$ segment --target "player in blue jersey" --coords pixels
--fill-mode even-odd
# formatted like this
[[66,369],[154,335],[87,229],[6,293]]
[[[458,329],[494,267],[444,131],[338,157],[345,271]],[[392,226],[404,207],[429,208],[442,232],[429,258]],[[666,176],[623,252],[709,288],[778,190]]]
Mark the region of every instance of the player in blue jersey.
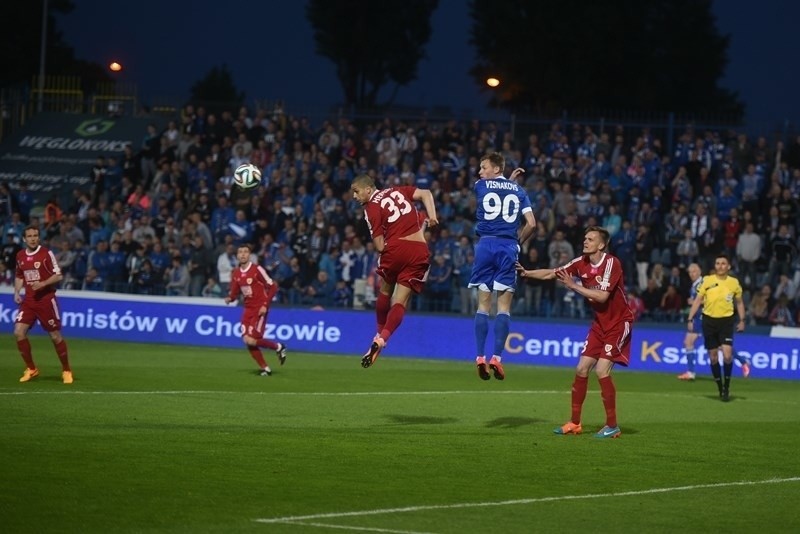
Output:
[[[693,320],[691,328],[688,329],[685,335],[683,353],[685,355],[687,367],[685,372],[677,376],[678,380],[690,381],[694,381],[696,377],[695,367],[697,352],[695,345],[698,339],[702,334],[702,325],[701,321],[702,313],[702,307]],[[703,279],[700,267],[697,263],[692,263],[686,269],[692,284],[688,301],[690,307],[697,296],[698,289],[702,283]],[[750,375],[751,368],[749,359],[742,354],[735,352],[733,357],[741,366],[743,377],[746,378]]]
[[[693,320],[692,328],[688,329],[684,338],[684,346],[682,351],[686,359],[686,371],[676,377],[680,380],[693,381],[696,376],[695,370],[696,354],[695,344],[702,332],[701,319],[703,313],[698,313]],[[687,272],[692,283],[689,297],[687,302],[690,307],[697,296],[697,291],[703,280],[701,270],[698,264],[692,263],[687,268]]]
[[[529,198],[525,189],[516,182],[516,178],[526,171],[521,168],[515,169],[508,180],[503,175],[505,160],[501,153],[488,153],[480,159],[479,180],[473,185],[477,199],[476,232],[479,240],[475,247],[475,259],[469,284],[470,288],[478,288],[478,309],[475,316],[475,334],[477,354],[476,363],[479,377],[484,380],[490,379],[490,369],[496,379],[503,380],[505,376],[501,361],[510,326],[510,311],[517,278],[515,267],[520,249],[520,244],[531,236],[536,224]],[[485,347],[489,329],[489,319],[493,292],[497,292],[497,313],[494,323],[494,348],[492,358],[487,362],[485,355]]]

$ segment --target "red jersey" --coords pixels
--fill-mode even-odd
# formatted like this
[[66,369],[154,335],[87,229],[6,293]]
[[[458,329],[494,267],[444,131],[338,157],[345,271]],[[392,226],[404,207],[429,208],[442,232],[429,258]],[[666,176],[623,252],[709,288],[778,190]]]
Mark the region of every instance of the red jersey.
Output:
[[582,285],[588,289],[607,291],[611,294],[608,299],[603,303],[587,299],[595,314],[595,320],[602,331],[608,331],[623,322],[633,323],[634,318],[625,294],[622,268],[620,260],[611,254],[605,253],[597,264],[593,265],[586,256],[581,256],[574,259],[561,268],[575,277],[580,278]]
[[375,191],[365,206],[365,216],[372,238],[383,236],[386,246],[400,238],[414,234],[423,227],[425,217],[417,211],[413,196],[417,188],[413,186],[399,186]]
[[33,300],[38,301],[47,298],[55,293],[56,289],[55,285],[49,285],[37,291],[33,291],[30,287],[32,283],[39,281],[45,281],[55,274],[62,274],[54,254],[48,249],[42,246],[38,246],[34,251],[30,252],[27,248],[18,252],[16,258],[16,270],[15,277],[24,280],[25,294],[25,301],[31,301]]
[[258,309],[263,306],[268,307],[278,288],[277,284],[273,281],[264,268],[251,262],[245,267],[235,267],[232,273],[229,296],[231,300],[236,300],[241,292],[244,298],[244,308]]

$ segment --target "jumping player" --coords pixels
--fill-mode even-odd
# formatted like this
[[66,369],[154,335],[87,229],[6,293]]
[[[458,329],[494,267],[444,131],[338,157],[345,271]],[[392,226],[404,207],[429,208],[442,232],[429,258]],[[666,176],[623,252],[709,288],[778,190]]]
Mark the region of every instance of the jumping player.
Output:
[[[494,152],[483,156],[480,161],[479,179],[474,186],[477,201],[476,222],[476,233],[480,238],[475,247],[475,259],[468,287],[478,289],[478,307],[474,321],[477,372],[481,379],[488,381],[490,368],[495,379],[503,380],[505,375],[502,363],[502,353],[509,333],[511,307],[517,281],[515,268],[520,250],[520,245],[532,235],[536,224],[528,194],[515,180],[521,174],[526,171],[522,168],[514,169],[509,180],[504,177],[505,160],[502,154]],[[489,317],[493,292],[497,292],[497,312],[494,322],[494,339],[493,354],[487,363],[485,355],[485,347],[489,329]]]
[[[352,181],[351,190],[355,200],[364,206],[365,218],[376,249],[380,254],[376,271],[382,280],[376,304],[377,333],[361,362],[362,367],[367,368],[373,364],[391,336],[402,323],[412,293],[418,294],[422,291],[430,266],[430,253],[424,235],[425,226],[436,226],[438,222],[433,196],[430,191],[412,186],[401,186],[378,190],[372,178],[367,175],[359,175]],[[427,220],[416,208],[415,201],[422,201],[427,213]]]

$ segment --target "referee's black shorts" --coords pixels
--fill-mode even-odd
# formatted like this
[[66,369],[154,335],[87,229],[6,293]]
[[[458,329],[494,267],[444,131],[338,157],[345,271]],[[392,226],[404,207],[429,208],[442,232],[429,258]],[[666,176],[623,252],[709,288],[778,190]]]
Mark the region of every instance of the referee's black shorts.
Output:
[[732,345],[735,323],[735,315],[719,318],[711,317],[704,314],[702,320],[702,326],[704,341],[704,345],[707,350],[715,349],[725,345]]

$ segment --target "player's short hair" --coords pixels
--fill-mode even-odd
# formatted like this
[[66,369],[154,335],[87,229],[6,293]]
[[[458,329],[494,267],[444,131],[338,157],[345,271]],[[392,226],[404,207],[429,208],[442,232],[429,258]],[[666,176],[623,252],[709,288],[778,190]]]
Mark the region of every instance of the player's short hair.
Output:
[[370,187],[375,188],[376,186],[374,181],[372,177],[367,174],[361,174],[353,178],[352,185],[355,185],[365,187]]
[[588,234],[590,232],[598,232],[603,240],[604,245],[604,249],[608,248],[610,241],[610,234],[608,230],[600,226],[594,225],[586,228],[584,235]]
[[252,253],[254,248],[252,244],[248,243],[243,243],[237,246],[237,250],[240,248],[247,248],[250,253]]
[[715,259],[724,258],[729,264],[730,265],[731,264],[731,260],[729,255],[728,254],[724,252],[721,252],[716,255]]
[[39,235],[40,231],[40,230],[38,226],[33,225],[29,225],[25,227],[23,231],[23,237],[26,235],[29,230],[35,230]]
[[484,160],[488,160],[490,164],[499,168],[502,173],[505,167],[505,158],[501,153],[497,152],[491,152],[486,154],[481,157],[480,162],[483,162]]

